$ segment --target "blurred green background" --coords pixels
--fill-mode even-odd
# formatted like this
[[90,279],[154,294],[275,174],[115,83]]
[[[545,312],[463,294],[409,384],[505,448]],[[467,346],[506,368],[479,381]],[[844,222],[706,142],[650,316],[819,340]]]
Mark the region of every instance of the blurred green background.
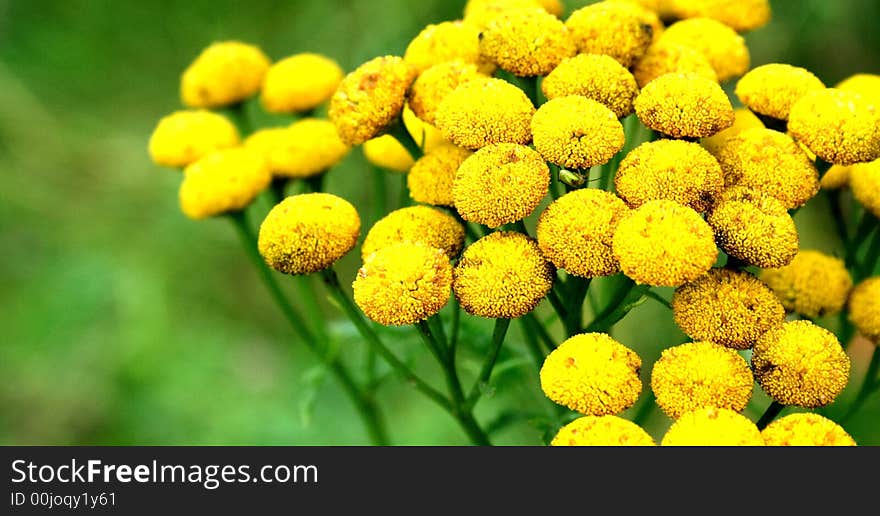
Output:
[[[350,404],[305,348],[295,345],[290,331],[253,272],[227,220],[192,222],[177,209],[178,173],[153,166],[145,152],[148,136],[160,116],[178,108],[178,75],[203,47],[215,40],[238,39],[260,45],[272,59],[303,51],[321,52],[338,60],[347,71],[377,54],[402,54],[409,40],[427,23],[458,18],[465,0],[314,0],[257,1],[209,0],[139,2],[47,0],[0,0],[0,396],[0,444],[366,444],[365,434]],[[785,62],[807,67],[830,85],[857,71],[880,73],[880,2],[869,0],[778,0],[772,24],[747,35],[754,63]],[[512,333],[491,394],[476,411],[482,422],[509,421],[492,437],[500,444],[540,444],[551,407],[539,391],[534,364],[523,357],[519,334]],[[466,441],[452,420],[399,381],[390,380],[379,391],[394,442],[401,444],[458,444]],[[645,379],[661,348],[685,341],[662,306],[649,300],[618,325],[614,336],[643,355]],[[365,217],[371,211],[368,167],[358,149],[328,175],[328,189],[351,200]],[[796,215],[804,247],[839,251],[821,198]],[[463,375],[473,375],[491,331],[485,322],[467,318]],[[861,444],[880,444],[878,396],[846,427]],[[436,381],[428,355],[410,331],[391,331],[397,351]],[[363,346],[346,323],[332,324],[339,348],[357,367],[363,361]],[[354,251],[339,266],[344,283],[350,282],[360,260]],[[854,378],[861,378],[869,347],[853,346]],[[655,411],[646,425],[657,438],[670,421]],[[759,393],[747,413],[754,418],[768,403]],[[850,387],[828,414],[837,415],[854,393]],[[503,409],[512,406],[529,418],[510,422]],[[337,312],[329,303],[323,307],[331,320]],[[590,2],[568,0],[569,9]],[[284,280],[294,298],[295,282]]]

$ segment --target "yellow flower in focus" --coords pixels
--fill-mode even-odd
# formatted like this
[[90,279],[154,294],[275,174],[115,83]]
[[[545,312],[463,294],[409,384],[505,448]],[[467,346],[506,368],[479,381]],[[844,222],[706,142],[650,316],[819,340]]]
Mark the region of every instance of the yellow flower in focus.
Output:
[[806,69],[785,64],[772,63],[756,67],[747,73],[737,82],[735,93],[745,106],[758,113],[780,120],[787,120],[792,105],[810,91],[822,90],[826,87],[816,76]]
[[453,193],[454,179],[458,169],[465,159],[472,155],[472,152],[451,144],[447,144],[437,147],[420,158],[411,168],[407,177],[407,185],[411,198],[417,202],[438,206],[454,206]]
[[507,223],[516,222],[531,214],[548,192],[550,177],[549,169],[541,156],[531,148],[520,145],[505,143],[482,148],[462,162],[455,176],[453,186],[453,200],[456,208],[464,220],[471,221],[495,228]]
[[729,255],[749,264],[764,268],[777,268],[787,265],[797,255],[799,248],[799,237],[794,221],[783,204],[777,199],[766,194],[742,187],[734,187],[723,192],[707,215],[706,220],[713,229],[718,246]]
[[852,165],[832,165],[820,179],[820,188],[824,190],[835,190],[844,188],[849,185]]
[[202,219],[244,209],[270,184],[271,176],[265,163],[259,154],[244,148],[239,147],[213,151],[185,168],[183,181],[180,186],[179,195],[180,206],[186,216],[193,219]]
[[746,108],[738,108],[734,110],[735,120],[732,126],[713,135],[701,139],[700,144],[713,155],[717,157],[718,153],[728,140],[736,136],[747,129],[758,128],[762,128],[765,126],[758,117],[750,110]]
[[263,78],[270,66],[270,61],[258,47],[236,41],[226,41],[212,44],[203,50],[199,55],[184,71],[181,78],[181,97],[184,105],[197,108],[216,108],[240,102],[256,94],[262,85]]
[[536,150],[547,160],[565,168],[578,169],[585,169],[608,162],[623,146],[625,142],[624,129],[614,112],[598,102],[584,97],[572,95],[553,99],[542,105],[537,111],[531,121],[532,136]]
[[842,260],[814,250],[801,250],[787,266],[775,269],[765,269],[760,277],[776,294],[787,310],[812,318],[838,313],[843,308],[853,284],[852,279]]
[[757,342],[753,350],[751,361],[753,372],[758,382],[765,392],[776,401],[784,405],[795,405],[808,408],[817,408],[830,404],[847,385],[850,369],[850,360],[833,333],[808,321],[799,320],[789,322],[764,334]]
[[402,242],[377,250],[366,258],[353,283],[353,294],[355,302],[372,321],[388,326],[398,326],[417,323],[439,312],[448,301],[452,282],[452,269],[447,254],[442,250],[410,242]]
[[479,73],[476,66],[459,60],[442,63],[432,66],[420,74],[413,84],[409,96],[408,105],[419,118],[430,124],[436,123],[436,112],[443,99],[459,85],[468,81],[486,77]]
[[836,423],[820,415],[812,413],[796,413],[781,418],[769,424],[762,432],[762,436],[768,446],[857,446],[856,442],[843,428]]
[[407,173],[414,164],[414,160],[407,149],[393,136],[386,134],[381,136],[371,139],[363,143],[362,149],[367,161],[376,166],[392,171],[403,173]]
[[518,232],[494,232],[470,245],[466,248],[454,270],[454,293],[460,304],[469,314],[489,318],[518,318],[534,309],[550,290],[555,276],[555,269],[543,256],[534,240]]
[[638,93],[638,87],[631,73],[618,62],[609,56],[594,54],[581,54],[563,61],[542,81],[542,91],[548,100],[571,95],[579,95],[598,102],[612,110],[618,118],[624,118],[633,112],[633,101]]
[[396,56],[383,56],[367,61],[345,77],[332,97],[328,113],[330,119],[336,127],[342,141],[350,145],[358,145],[379,135],[399,117],[404,106],[406,93],[416,76],[415,70],[401,58]]
[[789,118],[788,129],[795,138],[802,142],[814,153],[827,162],[843,165],[871,161],[880,158],[880,105],[857,93],[849,91],[829,88],[806,94],[792,106]]
[[349,202],[335,195],[324,193],[311,193],[289,196],[270,211],[259,228],[258,249],[268,265],[282,273],[295,275],[312,273],[326,269],[354,248],[357,242],[360,230],[360,219],[356,210]]
[[630,152],[621,162],[615,177],[615,184],[618,195],[632,208],[636,208],[651,200],[668,199],[690,207],[696,211],[702,212],[709,208],[712,200],[723,188],[722,170],[715,158],[698,144],[684,141],[672,140],[659,140],[642,144]]
[[350,148],[340,140],[333,124],[327,120],[306,118],[296,121],[288,127],[260,129],[246,139],[245,146],[261,153],[269,166],[270,171],[277,176],[293,178],[303,178],[315,176],[325,172],[342,160],[348,153]]
[[484,73],[492,73],[495,67],[481,56],[479,39],[480,31],[472,25],[457,20],[428,25],[408,44],[403,59],[420,74],[435,65],[451,61],[459,60],[465,63],[476,65]]
[[150,137],[148,147],[151,159],[160,166],[173,167],[184,167],[215,150],[237,146],[239,142],[239,133],[235,126],[223,116],[206,110],[191,110],[187,111],[177,111],[160,119]]
[[710,136],[733,125],[735,118],[733,108],[727,96],[717,83],[695,74],[667,74],[652,81],[644,87],[634,102],[635,111],[639,119],[648,127],[664,134],[677,138],[687,137],[698,138]]
[[537,226],[537,238],[540,249],[546,258],[557,267],[577,276],[590,278],[615,274],[619,271],[619,263],[614,257],[612,251],[613,234],[621,220],[628,215],[629,210],[623,201],[612,193],[596,189],[578,189],[564,195],[550,204],[540,216]]
[[872,277],[860,282],[853,290],[848,300],[849,318],[861,334],[876,344],[880,343],[880,277]]
[[875,104],[880,104],[880,75],[874,74],[866,74],[862,73],[853,75],[845,79],[834,87],[841,90],[854,92],[860,94],[871,101]]
[[261,98],[262,105],[269,113],[293,113],[313,110],[331,98],[343,77],[343,71],[335,61],[325,56],[313,53],[301,53],[283,59],[273,64],[268,70],[263,80]]
[[528,144],[531,140],[530,121],[535,112],[535,108],[523,91],[502,79],[486,78],[463,83],[445,97],[438,107],[436,114],[436,125],[446,139],[457,145],[473,150],[495,143],[509,143]]
[[737,412],[723,408],[709,407],[695,410],[682,415],[668,430],[661,442],[661,446],[761,446],[765,444],[760,431],[754,423]]
[[635,352],[603,333],[587,333],[573,336],[562,343],[547,356],[540,371],[541,388],[547,397],[556,403],[583,414],[592,416],[615,415],[632,406],[637,400],[642,389],[642,383],[639,377],[641,359]]
[[485,30],[488,26],[490,22],[500,15],[510,10],[542,8],[544,0],[468,0],[464,8],[464,22],[474,28],[479,32]]
[[583,416],[562,427],[551,442],[551,446],[657,446],[649,434],[635,423],[617,416],[608,415],[606,416]]
[[877,217],[880,217],[880,159],[867,163],[860,163],[852,166],[850,170],[850,186],[856,200]]
[[574,11],[565,22],[580,53],[585,54],[603,54],[612,57],[628,69],[643,56],[654,37],[654,30],[650,14],[637,6],[621,2],[598,2]]
[[758,279],[747,272],[739,272],[726,269],[713,269],[707,274],[676,289],[672,299],[672,309],[675,322],[691,339],[708,341],[738,350],[750,349],[757,339],[767,331],[782,324],[785,318],[784,308],[771,289]]
[[633,68],[633,74],[639,86],[643,88],[649,83],[655,79],[669,73],[681,73],[698,75],[714,82],[718,82],[717,75],[714,69],[703,53],[686,45],[660,38],[656,40],[647,50],[642,58],[637,61]]
[[480,50],[482,55],[496,64],[502,69],[522,77],[529,77],[547,75],[564,59],[575,55],[577,51],[575,44],[565,25],[557,18],[541,8],[535,9],[512,9],[503,12],[491,20],[480,34]]
[[409,242],[421,244],[427,247],[442,249],[450,258],[455,258],[464,246],[465,231],[461,224],[452,216],[438,209],[425,206],[413,206],[403,208],[393,211],[375,223],[364,239],[361,252],[364,262],[370,254],[385,247],[402,242]]
[[771,17],[771,8],[768,0],[663,0],[668,10],[678,18],[682,19],[702,17],[713,18],[739,32],[754,30],[767,24]]
[[717,251],[712,230],[697,212],[673,201],[657,200],[646,203],[634,211],[618,225],[613,237],[613,253],[625,275],[639,283],[657,286],[677,286],[694,280],[709,270],[716,261]]
[[723,82],[743,74],[750,68],[750,54],[743,37],[727,26],[716,20],[708,18],[692,18],[674,23],[665,30],[660,39],[663,43],[677,43],[695,49],[704,55],[716,72],[718,81]]

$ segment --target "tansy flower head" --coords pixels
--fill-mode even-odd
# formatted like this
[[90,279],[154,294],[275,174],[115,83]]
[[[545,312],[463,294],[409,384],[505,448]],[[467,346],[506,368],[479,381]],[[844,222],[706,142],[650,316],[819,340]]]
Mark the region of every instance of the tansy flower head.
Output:
[[561,0],[537,0],[540,5],[550,14],[557,17],[561,17],[564,12],[565,7]]
[[403,242],[381,248],[366,258],[353,283],[353,294],[355,302],[371,320],[387,326],[412,324],[426,319],[439,312],[448,301],[452,280],[452,269],[447,254],[442,250],[411,242]]
[[819,192],[819,179],[818,172],[814,164],[792,138],[781,132],[763,128],[755,128],[746,130],[728,140],[719,150],[716,156],[724,173],[725,186],[743,186],[766,193],[780,200],[787,209],[800,207]]
[[583,7],[573,12],[567,20],[566,24],[580,53],[603,54],[611,56],[624,66],[629,67],[641,57],[653,40],[654,30],[650,13],[636,6],[627,3],[603,1]]
[[179,192],[180,206],[185,215],[193,219],[201,219],[246,208],[260,192],[267,187],[271,179],[271,175],[264,161],[259,154],[243,147],[218,150],[210,153],[186,167]]
[[876,216],[880,218],[880,159],[867,163],[861,163],[854,165],[850,170],[850,186],[854,196],[859,203]]
[[820,179],[820,188],[824,190],[835,190],[844,188],[849,185],[851,170],[853,165],[832,165]]
[[880,75],[874,74],[855,74],[838,83],[835,88],[846,91],[856,92],[876,104],[880,104]]
[[735,117],[731,103],[724,92],[718,84],[706,78],[693,74],[667,74],[652,81],[644,87],[634,102],[635,111],[640,120],[649,128],[676,138],[687,137],[696,138],[710,136],[733,125]]
[[505,143],[482,148],[462,162],[455,176],[453,186],[453,198],[455,207],[464,219],[489,226],[493,228],[525,218],[535,209],[548,192],[550,176],[549,169],[543,159],[536,151],[521,145]]
[[265,74],[270,66],[270,61],[258,47],[236,41],[226,41],[212,44],[203,50],[200,54],[184,71],[181,78],[181,97],[184,104],[191,107],[204,108],[214,108],[236,103],[245,100],[259,91]]
[[630,207],[635,208],[651,200],[668,199],[690,207],[699,212],[703,212],[710,206],[712,198],[723,189],[722,170],[715,158],[698,144],[689,142],[674,140],[660,140],[645,143],[630,152],[621,162],[615,177],[616,192]]
[[850,91],[830,88],[807,93],[792,106],[789,118],[788,129],[795,138],[802,142],[814,153],[827,162],[844,165],[875,160],[880,157],[880,105],[857,93]]
[[565,168],[584,169],[608,162],[623,146],[625,139],[623,127],[614,112],[600,103],[585,97],[572,95],[553,99],[542,105],[537,111],[531,121],[532,136],[536,150],[547,160]]
[[402,114],[402,119],[407,130],[422,150],[424,152],[429,152],[435,148],[445,145],[448,143],[437,128],[430,124],[420,119],[412,110],[409,105],[405,105]]
[[312,53],[301,53],[278,61],[269,68],[263,80],[261,98],[262,105],[270,113],[286,113],[308,111],[316,108],[330,98],[336,90],[343,77],[343,71],[337,63],[328,57]]
[[677,22],[668,27],[660,37],[660,41],[676,43],[690,47],[702,53],[707,59],[714,69],[718,80],[722,82],[743,74],[749,69],[750,61],[750,54],[743,38],[731,28],[716,20],[708,18],[692,18]]
[[399,116],[404,105],[406,93],[416,75],[415,70],[401,58],[394,56],[383,56],[367,61],[345,77],[332,97],[329,109],[329,117],[336,127],[342,141],[350,145],[357,145],[377,136]]
[[678,18],[684,19],[689,18],[704,17],[713,18],[739,32],[752,30],[763,26],[769,22],[771,17],[771,9],[768,0],[664,0],[667,9]]
[[510,10],[543,8],[542,0],[468,0],[464,8],[464,22],[469,25],[475,28],[478,32],[486,29],[491,21],[500,15]]
[[410,92],[408,104],[415,114],[421,119],[430,124],[434,124],[436,120],[436,112],[442,100],[460,84],[471,80],[486,77],[478,71],[476,65],[464,62],[460,60],[454,60],[435,65],[422,72],[413,84]]
[[306,118],[295,122],[288,127],[260,129],[245,140],[245,146],[261,153],[268,164],[273,175],[294,178],[303,178],[321,174],[335,165],[347,155],[350,148],[340,140],[333,124],[326,120]]
[[235,126],[223,116],[206,110],[192,110],[188,111],[177,111],[161,119],[151,135],[148,146],[151,159],[158,165],[169,167],[183,167],[197,160],[208,153],[218,149],[233,147],[239,145],[239,134]]
[[537,226],[537,238],[539,246],[545,257],[557,267],[565,270],[570,274],[583,277],[607,276],[619,272],[619,265],[612,252],[613,233],[622,219],[628,214],[629,210],[623,201],[612,193],[596,189],[579,189],[568,193],[551,203],[540,216]]
[[644,55],[635,65],[633,69],[633,74],[638,84],[642,88],[653,80],[668,73],[692,73],[717,83],[717,75],[714,69],[703,53],[684,44],[659,38],[649,47]]
[[366,236],[362,245],[362,256],[365,262],[369,255],[380,249],[399,242],[410,242],[422,244],[426,246],[444,250],[450,258],[456,257],[464,245],[465,231],[461,224],[452,216],[438,209],[425,206],[413,206],[399,209],[390,213],[375,223]]
[[613,253],[625,275],[640,283],[659,286],[677,286],[695,279],[709,270],[716,261],[717,253],[712,230],[697,212],[672,200],[649,201],[634,211],[618,225],[613,237]]
[[813,74],[806,69],[785,64],[773,63],[754,68],[743,76],[737,83],[735,93],[745,106],[755,112],[780,120],[787,120],[792,105],[807,93],[811,91],[826,89],[824,84]]
[[656,444],[648,433],[636,424],[620,417],[611,415],[605,416],[583,416],[562,427],[551,442],[551,446],[656,446]]
[[517,318],[531,311],[550,290],[555,274],[555,269],[542,255],[535,241],[521,233],[511,232],[494,232],[467,247],[454,270],[454,293],[462,307],[470,314],[488,318]]
[[502,69],[523,77],[545,75],[552,71],[563,59],[575,55],[577,50],[567,28],[559,19],[540,8],[533,9],[513,9],[504,11],[490,21],[480,35],[480,53]]
[[845,430],[836,423],[820,415],[812,413],[796,413],[781,418],[771,423],[762,431],[762,436],[768,446],[857,446],[856,442]]
[[853,290],[848,300],[849,318],[861,334],[876,344],[880,343],[880,277],[873,277],[860,282]]
[[748,364],[736,351],[711,342],[702,341],[683,344],[665,349],[655,363],[651,374],[651,386],[658,405],[671,419],[676,419],[693,410],[706,407],[724,408],[739,412],[743,410],[751,397],[754,380]]
[[360,230],[360,219],[356,210],[348,201],[334,195],[325,193],[310,193],[288,197],[272,209],[261,224],[258,241],[258,249],[268,265],[282,273],[291,274],[306,274],[326,269],[356,246]]
[[535,108],[522,90],[501,79],[488,78],[469,81],[460,85],[445,97],[438,107],[436,114],[436,124],[446,139],[460,146],[474,150],[490,144],[504,142],[526,144],[531,141],[530,121],[535,112]]
[[736,136],[747,129],[758,128],[763,128],[764,126],[760,119],[750,110],[746,108],[738,108],[734,110],[735,120],[732,126],[717,133],[711,136],[701,139],[700,144],[711,153],[716,156],[720,150],[728,140]]
[[772,268],[781,267],[790,263],[798,252],[799,246],[799,236],[794,222],[783,204],[777,199],[766,194],[742,187],[734,187],[724,191],[707,215],[707,221],[714,231],[717,244],[725,253],[749,264],[764,268]]
[[842,260],[814,250],[801,250],[787,266],[775,269],[765,269],[760,277],[776,294],[787,310],[813,318],[836,313],[842,309],[853,284],[852,279]]
[[591,54],[581,54],[563,61],[542,81],[542,90],[548,100],[571,95],[579,95],[601,103],[613,111],[618,118],[625,117],[633,112],[633,101],[638,92],[638,87],[634,78],[628,70],[615,60],[607,55]]
[[850,370],[850,360],[833,333],[808,321],[799,320],[790,322],[769,331],[759,338],[753,350],[751,362],[755,377],[765,392],[782,405],[796,405],[809,408],[821,407],[833,402],[847,384]]
[[439,206],[453,206],[453,185],[455,176],[460,165],[470,156],[472,152],[452,144],[445,144],[434,149],[426,154],[413,165],[407,177],[407,185],[411,198],[417,202]]
[[709,341],[738,350],[751,348],[757,339],[767,331],[782,324],[785,317],[784,307],[769,288],[757,278],[746,272],[738,272],[726,269],[713,269],[707,274],[676,289],[672,299],[672,307],[675,323],[692,339]]
[[495,67],[481,56],[479,43],[480,31],[472,25],[457,20],[428,25],[409,43],[404,55],[404,60],[420,74],[434,65],[450,61],[459,60],[465,63],[474,64],[483,72],[491,73]]
[[737,412],[725,408],[708,407],[698,409],[684,414],[676,420],[668,430],[661,442],[661,446],[763,446],[765,443],[757,426],[751,421]]
[[394,137],[387,134],[365,141],[362,147],[364,155],[369,162],[374,165],[392,171],[405,173],[413,166],[414,160],[406,148]]
[[633,405],[637,400],[642,389],[642,384],[639,375],[641,360],[635,352],[603,333],[587,333],[573,336],[562,343],[547,356],[540,371],[540,382],[545,395],[554,402],[586,415],[600,416],[618,414]]

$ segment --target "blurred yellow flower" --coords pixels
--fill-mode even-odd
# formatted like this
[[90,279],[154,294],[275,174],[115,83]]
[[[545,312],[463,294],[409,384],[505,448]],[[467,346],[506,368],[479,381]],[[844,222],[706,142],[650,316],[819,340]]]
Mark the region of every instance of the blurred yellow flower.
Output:
[[263,80],[261,96],[261,103],[267,111],[273,113],[285,113],[309,111],[328,101],[337,88],[343,77],[343,71],[335,61],[323,55],[312,53],[301,53],[283,59],[273,64],[268,70]]
[[225,41],[212,44],[203,50],[199,55],[184,71],[181,78],[181,98],[184,105],[197,108],[217,108],[237,103],[247,99],[259,91],[266,73],[270,66],[270,61],[258,47],[236,41]]
[[168,167],[184,167],[215,150],[237,146],[240,140],[238,131],[234,125],[222,115],[205,110],[181,110],[161,118],[150,137],[148,147],[150,156],[154,163]]
[[179,192],[179,203],[184,214],[193,219],[201,219],[241,210],[247,207],[270,183],[271,175],[262,157],[257,153],[241,147],[213,151],[187,166],[184,170],[183,177]]
[[814,250],[801,250],[787,266],[775,269],[765,269],[760,277],[776,294],[787,310],[813,318],[836,313],[843,308],[853,284],[850,274],[842,260]]

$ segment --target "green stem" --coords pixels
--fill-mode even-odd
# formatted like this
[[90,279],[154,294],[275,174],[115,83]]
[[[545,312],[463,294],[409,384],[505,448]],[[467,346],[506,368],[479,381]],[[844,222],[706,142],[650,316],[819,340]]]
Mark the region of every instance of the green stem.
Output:
[[569,338],[579,332],[583,324],[583,305],[590,286],[591,280],[571,275],[567,281],[569,292],[566,307],[568,311],[568,315],[564,320],[564,325]]
[[401,208],[411,205],[411,199],[409,194],[408,185],[408,179],[407,174],[401,174],[401,184],[399,192],[398,207]]
[[274,204],[277,204],[283,201],[286,197],[286,190],[290,180],[289,178],[281,176],[277,176],[272,179],[270,186],[270,191]]
[[876,224],[876,218],[869,211],[865,210],[851,240],[849,240],[846,250],[846,264],[854,266],[857,264],[858,251],[860,246],[870,235]]
[[398,117],[398,119],[389,126],[386,133],[389,134],[397,140],[408,152],[414,160],[420,159],[424,154],[423,150],[408,131],[402,118]]
[[557,313],[561,321],[567,320],[568,312],[565,306],[557,294],[554,288],[551,288],[548,292],[546,296]]
[[584,330],[584,333],[597,332],[607,332],[612,326],[618,322],[633,308],[638,305],[649,287],[645,285],[636,286],[634,282],[627,277],[624,282],[614,293],[611,301],[595,318]]
[[545,328],[533,313],[529,313],[522,317],[531,325],[540,340],[544,344],[547,353],[552,352],[557,346],[554,340],[550,335]]
[[496,319],[489,354],[482,368],[480,373],[469,394],[467,400],[468,407],[473,407],[479,399],[481,394],[481,387],[487,384],[496,363],[511,321],[511,319],[503,318]]
[[452,316],[449,346],[449,351],[452,357],[453,362],[454,364],[460,330],[461,311],[462,311],[461,307],[457,299],[453,298],[454,307]]
[[828,200],[832,217],[834,221],[837,232],[844,248],[847,248],[849,244],[849,238],[847,226],[841,204],[841,194],[840,190],[828,191],[826,189],[825,194]]
[[854,401],[840,421],[845,422],[858,412],[858,411],[876,389],[877,385],[877,374],[880,369],[880,347],[875,347],[863,381],[859,391]]
[[656,400],[653,390],[649,389],[644,400],[642,405],[634,416],[633,418],[633,422],[640,425],[652,414],[656,406],[655,400]]
[[786,406],[774,400],[768,407],[760,418],[756,424],[759,430],[763,430],[770,423],[783,411]]
[[245,101],[241,101],[227,107],[229,114],[240,133],[241,138],[243,139],[253,133],[254,129],[252,122],[247,113]]
[[524,220],[520,220],[514,223],[514,228],[519,232],[523,234],[528,236],[529,232],[525,224]]
[[658,302],[668,308],[673,309],[671,303],[657,293],[651,290],[647,290],[644,294],[648,297]]
[[305,186],[307,190],[313,193],[323,192],[324,183],[326,175],[326,172],[322,172],[318,174],[308,177],[303,180]]
[[523,90],[534,106],[537,108],[541,106],[541,101],[539,97],[538,77],[536,75],[531,77],[524,77],[518,78]]
[[529,351],[538,369],[542,368],[545,358],[545,354],[542,348],[536,332],[532,326],[532,322],[524,317],[518,318]]
[[874,235],[867,251],[858,270],[859,274],[855,279],[859,281],[870,276],[874,270],[880,257],[880,227],[874,230]]

